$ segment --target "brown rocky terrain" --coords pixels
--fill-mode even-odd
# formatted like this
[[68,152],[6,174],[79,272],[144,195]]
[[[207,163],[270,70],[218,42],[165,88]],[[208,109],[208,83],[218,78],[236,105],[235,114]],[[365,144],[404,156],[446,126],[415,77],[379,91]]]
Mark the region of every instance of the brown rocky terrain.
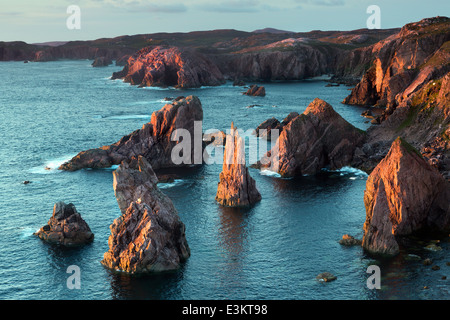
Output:
[[275,146],[266,156],[261,159],[260,166],[281,174],[282,176],[289,177],[297,175],[309,175],[318,173],[323,168],[338,169],[351,163],[356,147],[362,146],[367,134],[351,125],[338,114],[330,105],[317,97],[307,108],[304,113],[296,117],[287,124],[283,129],[277,141]]
[[364,227],[363,247],[371,252],[392,255],[399,253],[401,238],[425,231],[440,232],[448,232],[450,228],[450,186],[437,170],[428,164],[417,151],[403,139],[397,138],[393,143],[388,154],[377,166],[369,176],[364,194],[364,201],[366,209],[366,219]]
[[66,204],[63,202],[58,202],[54,205],[52,217],[49,219],[48,223],[35,233],[38,237],[47,242],[68,246],[73,246],[80,245],[92,242],[94,238],[94,234],[91,231],[88,225],[82,218],[72,203]]
[[113,73],[112,79],[116,79],[120,78],[132,84],[143,86],[157,86],[161,87],[170,86],[174,86],[178,88],[190,88],[204,86],[216,86],[224,83],[224,79],[222,74],[215,64],[210,61],[206,56],[193,50],[174,47],[166,47],[158,46],[143,48],[129,58],[123,70],[118,72]]
[[129,163],[123,162],[114,172],[114,189],[118,204],[122,214],[119,218],[115,219],[110,227],[111,233],[108,241],[109,249],[105,254],[101,264],[110,269],[134,274],[141,273],[169,271],[178,269],[181,263],[190,257],[190,249],[185,237],[185,226],[179,218],[177,211],[172,202],[157,186],[157,178],[151,166],[144,157],[140,156]]
[[223,164],[218,185],[216,197],[216,201],[225,206],[236,207],[242,207],[249,206],[261,200],[261,196],[256,187],[255,181],[250,175],[246,165],[244,145],[244,140],[239,135],[237,128],[236,129],[232,123],[231,127],[230,134],[227,134],[226,139]]
[[[195,164],[202,164],[197,162],[195,156],[198,147],[203,149],[202,141],[198,142],[194,141],[194,122],[203,120],[203,109],[200,101],[195,95],[178,99],[170,104],[166,104],[162,109],[153,113],[150,122],[143,125],[141,129],[135,131],[130,134],[123,137],[117,142],[111,145],[85,151],[81,152],[73,158],[59,167],[60,170],[73,171],[85,168],[106,168],[137,157],[141,155],[147,159],[155,170],[160,168],[180,166]],[[174,147],[178,142],[172,140],[172,135],[178,129],[186,129],[190,134],[192,140],[190,146],[191,147],[190,158],[185,160],[187,163],[176,164],[172,162],[172,151]]]
[[251,85],[249,89],[245,92],[243,93],[244,95],[255,96],[259,96],[263,97],[266,95],[265,88],[264,86],[252,85]]

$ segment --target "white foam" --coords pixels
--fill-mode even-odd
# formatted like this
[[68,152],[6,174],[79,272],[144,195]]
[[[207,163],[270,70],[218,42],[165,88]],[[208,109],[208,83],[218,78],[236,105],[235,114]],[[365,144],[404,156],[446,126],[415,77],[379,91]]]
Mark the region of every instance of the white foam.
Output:
[[73,155],[68,155],[52,159],[45,161],[43,165],[34,167],[29,170],[30,173],[43,174],[48,174],[60,172],[60,170],[58,170],[59,166],[73,158],[76,154],[71,154]]
[[158,183],[158,188],[161,189],[165,189],[170,188],[181,185],[185,183],[185,180],[181,179],[174,179],[174,181],[172,182],[166,183],[162,182]]
[[345,166],[347,167],[342,167],[341,169],[335,170],[331,170],[323,169],[323,170],[328,172],[339,173],[340,175],[341,176],[349,175],[353,176],[349,178],[352,180],[356,180],[358,177],[362,179],[368,177],[368,174],[365,172],[356,168]]
[[260,170],[260,174],[265,176],[269,176],[279,178],[281,178],[281,175],[279,173],[269,170]]
[[144,115],[145,114],[138,115],[140,114],[137,114],[133,115],[121,115],[111,116],[103,117],[106,119],[117,120],[121,120],[138,119],[147,119],[150,121],[151,116],[146,114]]

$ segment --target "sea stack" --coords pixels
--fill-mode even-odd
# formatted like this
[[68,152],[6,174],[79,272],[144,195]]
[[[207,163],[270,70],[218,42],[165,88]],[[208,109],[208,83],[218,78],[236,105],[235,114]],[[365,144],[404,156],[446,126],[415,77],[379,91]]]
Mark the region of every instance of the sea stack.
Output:
[[310,175],[318,173],[321,169],[327,167],[333,170],[338,169],[344,166],[350,165],[356,148],[362,145],[366,136],[365,132],[356,128],[345,120],[334,110],[330,104],[316,97],[309,105],[303,113],[290,120],[283,128],[274,148],[268,152],[266,156],[261,159],[260,167],[276,172],[285,177],[291,177],[297,175]]
[[151,166],[144,157],[139,155],[138,159],[133,159],[129,162],[124,162],[113,172],[114,180],[113,186],[118,204],[122,214],[119,218],[115,219],[110,227],[111,233],[108,241],[109,249],[105,254],[101,263],[109,269],[133,274],[176,270],[190,255],[190,250],[185,235],[185,226],[179,218],[177,211],[169,197],[162,193],[157,186],[158,180]]
[[81,217],[72,203],[66,204],[63,202],[58,202],[54,205],[52,217],[49,219],[48,223],[35,233],[38,237],[45,241],[66,246],[76,246],[92,242],[94,238],[94,234],[91,231],[88,225]]
[[[202,154],[203,145],[201,140],[201,123],[203,119],[203,111],[201,103],[198,97],[194,96],[187,96],[176,100],[160,109],[152,114],[150,122],[144,124],[142,128],[131,133],[123,137],[117,142],[111,145],[89,150],[83,151],[59,167],[60,170],[73,171],[85,168],[106,168],[119,164],[123,161],[128,161],[139,156],[144,156],[150,163],[154,170],[162,168],[202,164],[201,158],[198,162],[195,155]],[[191,138],[190,145],[190,152],[186,152],[191,158],[179,164],[172,161],[172,150],[179,142],[172,140],[177,137],[178,129],[189,132]],[[200,137],[198,142],[193,138],[197,136]],[[194,132],[196,127],[200,132]],[[198,123],[198,127],[194,126]]]
[[246,167],[244,143],[245,141],[240,137],[237,129],[232,122],[230,133],[226,137],[224,156],[224,161],[216,195],[216,201],[222,205],[233,207],[243,207],[252,205],[261,200],[261,196],[256,187],[255,181],[250,175],[247,167]]
[[448,183],[437,170],[428,164],[416,150],[403,139],[397,138],[393,143],[387,155],[375,168],[368,178],[364,195],[364,200],[366,211],[366,219],[364,227],[363,247],[370,252],[379,254],[394,255],[398,254],[400,249],[399,243],[403,237],[415,234],[421,231],[436,232],[448,232],[450,228],[450,188]]
[[266,95],[265,88],[264,86],[252,85],[251,85],[249,89],[244,93],[242,94],[252,96],[258,96],[263,97]]

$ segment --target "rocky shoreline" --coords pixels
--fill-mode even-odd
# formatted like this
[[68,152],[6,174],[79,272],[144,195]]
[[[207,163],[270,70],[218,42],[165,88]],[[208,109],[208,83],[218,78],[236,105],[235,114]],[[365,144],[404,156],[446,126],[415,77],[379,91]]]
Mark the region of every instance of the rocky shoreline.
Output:
[[[385,108],[368,132],[357,129],[338,114],[329,103],[318,98],[311,102],[302,114],[292,113],[281,123],[275,118],[263,122],[256,130],[273,130],[281,131],[274,148],[267,153],[255,167],[272,171],[286,177],[314,175],[325,169],[336,170],[349,165],[370,173],[363,198],[366,210],[363,240],[359,241],[346,234],[340,244],[362,246],[368,253],[394,256],[399,253],[405,238],[427,232],[437,234],[450,232],[450,45],[450,18],[437,17],[406,25],[399,32],[369,46],[355,49],[344,57],[342,49],[330,48],[327,55],[309,42],[289,41],[295,45],[293,50],[258,52],[262,49],[277,48],[286,42],[238,50],[225,56],[201,54],[192,49],[163,45],[146,47],[129,56],[122,70],[112,76],[139,86],[171,86],[182,88],[220,85],[226,80],[265,80],[295,80],[335,72],[334,82],[361,75],[360,81],[342,103]],[[121,164],[114,174],[114,190],[122,215],[111,224],[109,249],[101,263],[109,269],[135,273],[175,270],[190,256],[184,227],[171,200],[157,188],[158,180],[153,170],[204,164],[194,157],[200,153],[203,157],[204,142],[191,141],[189,154],[183,163],[174,163],[172,153],[180,141],[171,138],[178,129],[184,129],[193,137],[198,133],[194,123],[203,121],[203,109],[198,96],[178,98],[152,114],[150,122],[111,145],[83,151],[58,169],[72,171],[87,168],[104,168]],[[232,124],[230,134],[226,135],[224,161],[215,199],[220,205],[236,207],[250,206],[260,201],[261,196],[246,166],[242,139]],[[264,87],[252,86],[246,94],[264,96]],[[50,222],[38,235],[51,239],[58,237],[47,233],[53,230]],[[98,65],[110,64],[110,58],[98,59]],[[330,64],[330,56],[340,63]]]

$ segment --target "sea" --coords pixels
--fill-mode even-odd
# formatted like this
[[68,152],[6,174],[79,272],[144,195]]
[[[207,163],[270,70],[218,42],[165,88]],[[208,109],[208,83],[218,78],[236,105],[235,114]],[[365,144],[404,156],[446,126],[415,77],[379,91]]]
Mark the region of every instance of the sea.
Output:
[[[251,130],[270,117],[281,120],[291,112],[302,113],[313,99],[318,97],[330,103],[341,116],[358,128],[365,130],[371,125],[361,114],[366,108],[341,104],[351,88],[346,86],[326,87],[327,82],[320,78],[301,81],[263,83],[266,89],[266,97],[250,97],[242,94],[245,89],[228,82],[221,86],[184,90],[172,88],[140,88],[109,77],[122,68],[117,66],[93,68],[90,60],[63,60],[50,62],[0,62],[0,132],[2,141],[0,148],[0,300],[96,300],[127,299],[178,300],[229,299],[242,300],[329,300],[450,299],[449,272],[449,241],[440,241],[440,251],[427,251],[425,242],[392,259],[369,256],[361,247],[343,247],[338,242],[345,233],[361,239],[366,214],[363,199],[367,174],[354,168],[346,167],[336,171],[325,170],[318,175],[284,179],[271,172],[249,169],[263,200],[251,208],[241,209],[222,207],[214,201],[222,165],[215,163],[183,171],[174,182],[158,184],[162,191],[171,198],[186,229],[186,237],[191,250],[191,257],[175,272],[136,276],[108,271],[99,263],[108,249],[109,225],[121,214],[114,195],[112,168],[66,172],[58,170],[58,166],[81,151],[111,144],[150,121],[151,114],[164,106],[166,97],[196,95],[201,101],[204,114],[203,129],[229,130],[232,121],[240,129]],[[49,220],[55,203],[60,201],[74,204],[95,235],[93,243],[82,247],[70,248],[47,244],[33,234]],[[381,274],[379,290],[369,285],[372,265],[378,266]],[[80,285],[78,289],[68,285],[71,275],[71,266],[78,266]],[[330,272],[338,278],[332,282],[320,282],[315,278],[321,272]],[[428,257],[441,268],[435,271],[421,262]]]

